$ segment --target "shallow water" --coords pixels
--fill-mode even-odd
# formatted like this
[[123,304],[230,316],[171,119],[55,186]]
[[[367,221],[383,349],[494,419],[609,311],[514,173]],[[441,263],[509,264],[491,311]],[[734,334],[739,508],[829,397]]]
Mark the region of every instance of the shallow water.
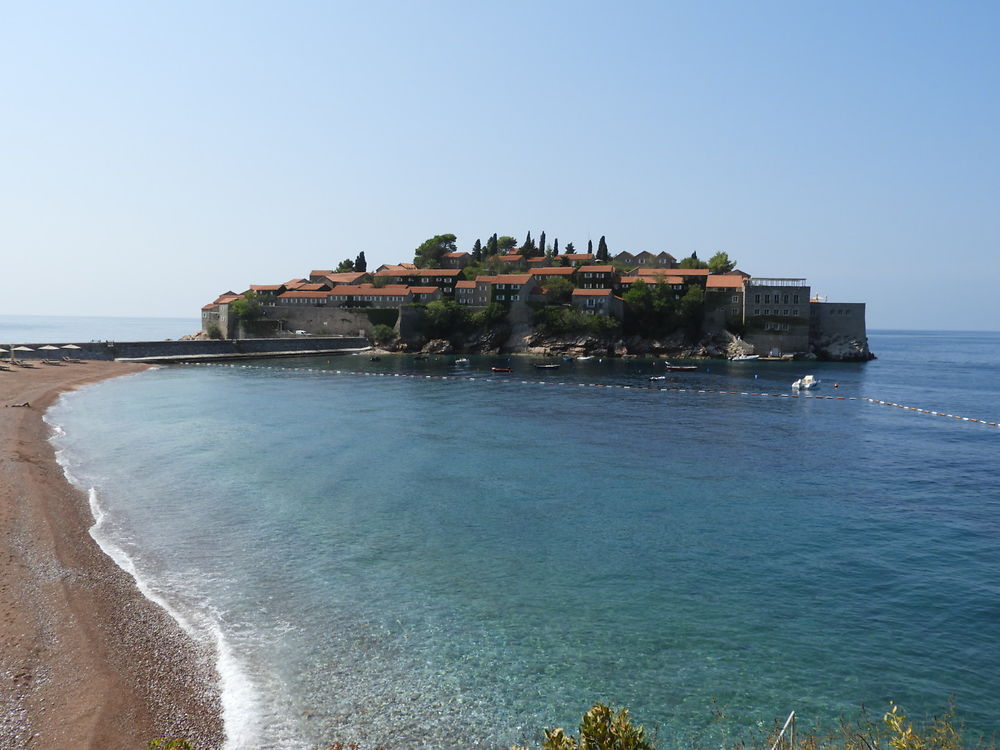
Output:
[[575,362],[547,374],[514,357],[512,375],[490,374],[491,357],[456,366],[453,358],[351,357],[276,361],[244,367],[176,367],[101,383],[62,398],[50,417],[66,431],[57,441],[66,468],[95,494],[105,517],[96,534],[135,564],[138,575],[199,637],[218,639],[225,651],[226,716],[231,748],[306,748],[340,739],[398,747],[500,747],[538,738],[542,726],[573,726],[593,699],[628,705],[639,721],[658,728],[661,747],[716,735],[712,706],[721,706],[737,728],[796,712],[804,723],[829,720],[864,703],[878,710],[892,697],[916,715],[940,709],[952,694],[972,730],[994,730],[1000,696],[1000,534],[994,466],[1000,429],[863,402],[696,393],[699,389],[790,394],[790,382],[809,371],[823,380],[819,394],[867,397],[993,421],[1000,419],[1000,334],[875,333],[870,340],[880,359],[867,364],[699,363],[700,370],[649,383],[661,363],[640,360]]

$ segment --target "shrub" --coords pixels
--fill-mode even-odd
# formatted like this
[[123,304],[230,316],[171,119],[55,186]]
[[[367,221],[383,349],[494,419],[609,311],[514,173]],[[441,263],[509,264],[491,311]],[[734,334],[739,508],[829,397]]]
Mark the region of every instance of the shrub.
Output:
[[209,338],[215,340],[219,340],[223,338],[223,335],[220,326],[216,323],[211,323],[206,327],[205,331]]
[[391,326],[380,324],[376,324],[373,329],[373,340],[378,344],[384,344],[392,340],[395,336],[395,329]]

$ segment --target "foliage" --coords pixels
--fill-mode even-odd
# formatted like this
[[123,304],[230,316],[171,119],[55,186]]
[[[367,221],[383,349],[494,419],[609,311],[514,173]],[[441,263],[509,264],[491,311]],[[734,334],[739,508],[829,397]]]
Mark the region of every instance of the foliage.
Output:
[[336,273],[346,273],[355,271],[355,263],[349,259],[343,259],[339,264],[335,270]]
[[241,297],[230,303],[230,312],[239,318],[244,324],[251,325],[262,317],[263,311],[261,303],[257,293],[253,291],[249,291]]
[[360,251],[355,261],[353,270],[357,272],[367,272],[367,263],[364,251]]
[[474,262],[478,262],[482,260],[483,254],[483,248],[480,239],[477,238],[473,246],[471,253],[472,258]]
[[[560,728],[545,731],[545,741],[542,745],[542,750],[655,750],[654,745],[646,739],[644,727],[633,725],[627,708],[622,708],[617,714],[607,706],[601,703],[595,703],[581,719],[579,739],[567,734]],[[528,750],[525,748],[512,748],[512,750]]]
[[478,330],[484,332],[502,323],[506,320],[508,309],[504,304],[497,302],[493,302],[486,307],[472,314],[471,319],[471,326]]
[[587,252],[591,254],[593,253],[593,244],[592,240],[588,240],[588,247]]
[[708,267],[712,273],[720,274],[729,273],[736,267],[736,260],[730,260],[727,252],[719,251],[714,254],[708,261]]
[[499,254],[509,254],[517,245],[516,240],[510,236],[500,236],[496,241],[497,250]]
[[521,253],[526,257],[532,257],[537,254],[537,248],[534,240],[532,239],[530,231],[529,231],[523,244],[521,247]]
[[554,256],[559,256],[559,241],[556,237],[553,242],[552,250],[551,255]]
[[534,318],[534,324],[537,331],[546,336],[573,335],[588,334],[600,337],[606,336],[617,332],[619,326],[617,320],[607,316],[597,315],[590,315],[571,307],[547,305],[537,309]]
[[456,252],[456,234],[441,234],[428,239],[415,249],[414,264],[420,268],[440,268],[440,259],[445,253]]
[[542,284],[547,293],[546,302],[549,304],[563,304],[569,302],[573,291],[575,287],[571,281],[565,277],[553,276],[546,279]]
[[566,245],[564,249],[564,254],[571,254],[575,253],[575,248],[573,243],[569,241]]
[[471,321],[468,311],[454,300],[443,299],[431,302],[427,304],[424,311],[423,332],[428,338],[448,338],[467,331],[471,328]]
[[223,338],[223,334],[221,329],[218,323],[213,322],[206,326],[205,331],[209,338],[215,340],[219,340]]
[[498,254],[499,251],[497,234],[495,232],[488,240],[484,252],[484,256],[492,256]]
[[385,344],[392,340],[395,336],[395,329],[391,326],[383,324],[376,324],[373,328],[373,340],[378,344]]
[[671,333],[678,327],[677,304],[674,290],[668,285],[661,283],[651,286],[642,281],[638,281],[622,296],[626,306],[625,330],[629,333],[638,333],[646,336],[659,337]]
[[698,258],[696,252],[693,252],[690,256],[683,259],[678,263],[678,268],[687,269],[701,269],[708,268],[708,264]]
[[540,255],[546,254],[546,234],[543,230],[539,236],[538,245],[538,250]]
[[598,250],[596,256],[596,260],[604,262],[609,261],[609,252],[605,237],[602,235],[599,241]]
[[678,317],[680,326],[684,328],[690,336],[696,336],[700,330],[704,315],[705,294],[703,288],[699,285],[693,283],[678,304]]

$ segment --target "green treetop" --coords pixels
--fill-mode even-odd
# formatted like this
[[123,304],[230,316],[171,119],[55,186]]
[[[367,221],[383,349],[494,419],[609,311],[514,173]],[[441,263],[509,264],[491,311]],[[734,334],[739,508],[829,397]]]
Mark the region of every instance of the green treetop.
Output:
[[442,255],[456,251],[456,236],[452,234],[443,234],[431,238],[422,243],[415,251],[414,264],[420,268],[440,268],[440,260]]

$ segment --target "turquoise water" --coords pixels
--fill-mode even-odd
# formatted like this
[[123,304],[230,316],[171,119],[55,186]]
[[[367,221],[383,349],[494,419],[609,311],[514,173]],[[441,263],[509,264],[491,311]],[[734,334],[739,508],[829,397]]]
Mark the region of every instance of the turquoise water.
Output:
[[[789,394],[791,381],[810,371],[823,381],[818,394],[869,397],[987,420],[1000,421],[1000,334],[875,333],[870,340],[880,359],[867,364],[699,363],[700,370],[649,383],[659,363],[641,360],[568,363],[546,374],[515,357],[512,375],[492,375],[493,358],[415,360],[411,357],[296,359],[227,367],[177,367],[104,382],[64,397],[50,414],[66,471],[92,493],[100,522],[94,534],[194,635],[219,645],[229,748],[308,748],[335,740],[408,747],[501,747],[538,738],[541,726],[572,726],[595,698],[629,706],[638,720],[658,730],[661,747],[718,735],[712,706],[721,706],[736,727],[766,723],[795,709],[804,724],[827,721],[864,703],[878,711],[891,697],[917,715],[941,709],[951,695],[974,732],[996,729],[1000,702],[1000,495],[995,482],[1000,429],[863,402],[651,390],[648,386]],[[413,375],[372,378],[361,372]]]

